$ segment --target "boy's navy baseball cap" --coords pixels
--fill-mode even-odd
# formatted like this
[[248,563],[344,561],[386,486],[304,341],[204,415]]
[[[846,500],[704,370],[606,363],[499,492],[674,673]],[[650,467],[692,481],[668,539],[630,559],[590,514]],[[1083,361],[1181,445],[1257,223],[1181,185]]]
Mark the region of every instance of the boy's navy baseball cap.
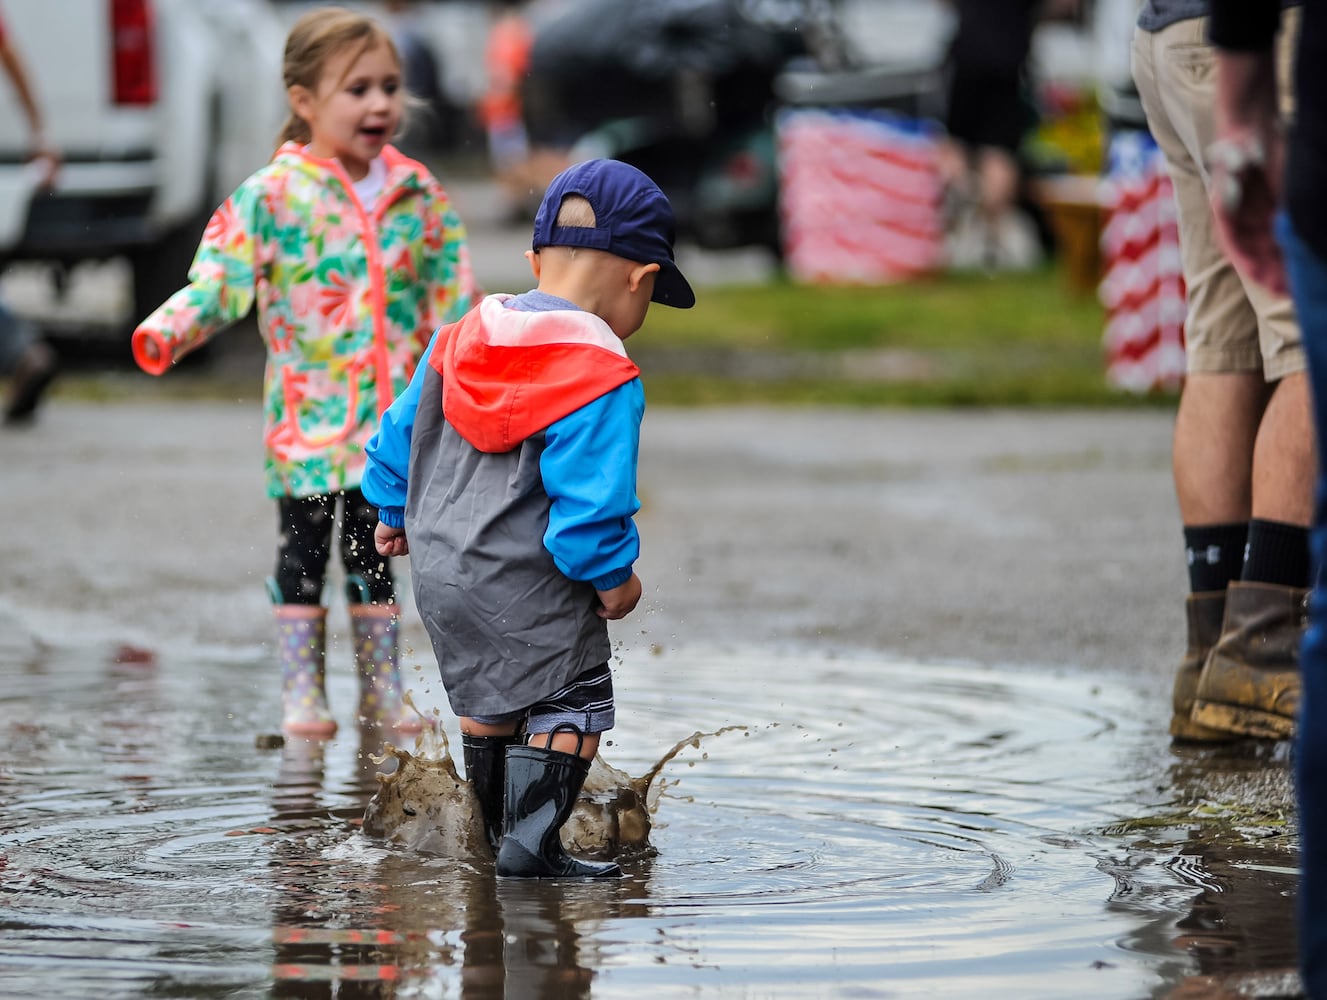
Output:
[[[570,166],[551,182],[535,217],[532,247],[536,251],[546,246],[584,247],[601,250],[634,262],[659,264],[652,301],[679,308],[691,308],[695,302],[695,294],[673,259],[674,217],[668,198],[646,174],[624,162],[607,159],[593,159]],[[554,223],[565,196],[575,194],[588,199],[596,217],[596,227],[558,227]]]

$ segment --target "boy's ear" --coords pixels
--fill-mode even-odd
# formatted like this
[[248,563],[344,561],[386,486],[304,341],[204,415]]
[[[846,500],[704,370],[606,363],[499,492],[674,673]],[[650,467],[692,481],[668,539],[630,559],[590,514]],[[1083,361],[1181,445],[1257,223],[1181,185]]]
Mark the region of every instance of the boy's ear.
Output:
[[638,292],[641,283],[646,275],[657,272],[661,270],[660,265],[656,263],[643,264],[633,265],[628,276],[629,288],[632,293]]
[[523,254],[529,262],[533,276],[536,282],[540,281],[541,264],[541,260],[538,252],[533,250],[527,250]]

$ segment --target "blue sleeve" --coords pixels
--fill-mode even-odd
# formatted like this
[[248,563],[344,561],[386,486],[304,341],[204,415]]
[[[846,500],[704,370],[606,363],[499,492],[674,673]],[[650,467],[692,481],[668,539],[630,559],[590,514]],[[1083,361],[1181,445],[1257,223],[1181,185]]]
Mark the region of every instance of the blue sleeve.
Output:
[[408,472],[412,435],[423,380],[430,370],[430,358],[439,337],[436,331],[406,388],[393,402],[382,417],[377,430],[366,446],[367,461],[361,483],[361,490],[368,501],[379,508],[379,519],[389,527],[403,528],[408,480]]
[[632,519],[640,505],[635,492],[640,426],[644,409],[644,393],[639,379],[633,379],[550,425],[545,431],[545,448],[541,458],[541,475],[552,504],[544,543],[560,571],[571,579],[588,581],[598,590],[609,590],[629,580],[639,549],[639,535]]

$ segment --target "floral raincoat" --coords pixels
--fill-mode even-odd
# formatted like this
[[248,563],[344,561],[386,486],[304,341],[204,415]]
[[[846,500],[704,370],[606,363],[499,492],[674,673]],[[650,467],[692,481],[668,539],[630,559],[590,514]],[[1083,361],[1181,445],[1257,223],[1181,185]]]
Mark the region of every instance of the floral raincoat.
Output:
[[380,415],[407,384],[435,329],[460,318],[478,300],[463,227],[441,186],[424,167],[389,146],[383,152],[387,173],[385,186],[372,208],[362,206],[340,164],[308,156],[297,143],[282,146],[272,162],[247,180],[211,217],[189,275],[191,282],[149,316],[133,334],[134,356],[144,369],[156,375],[257,305],[259,329],[268,349],[264,388],[267,493],[273,497],[327,494],[358,486],[365,464],[364,448],[377,427]]

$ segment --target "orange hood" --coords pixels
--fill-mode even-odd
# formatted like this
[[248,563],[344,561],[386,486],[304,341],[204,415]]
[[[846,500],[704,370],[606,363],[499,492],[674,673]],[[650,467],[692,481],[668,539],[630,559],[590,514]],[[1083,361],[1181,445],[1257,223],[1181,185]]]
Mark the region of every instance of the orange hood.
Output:
[[639,375],[639,368],[627,357],[622,342],[597,315],[574,310],[532,312],[505,308],[509,295],[491,295],[445,331],[429,362],[441,374],[444,417],[474,448],[487,453],[505,453],[553,423]]

